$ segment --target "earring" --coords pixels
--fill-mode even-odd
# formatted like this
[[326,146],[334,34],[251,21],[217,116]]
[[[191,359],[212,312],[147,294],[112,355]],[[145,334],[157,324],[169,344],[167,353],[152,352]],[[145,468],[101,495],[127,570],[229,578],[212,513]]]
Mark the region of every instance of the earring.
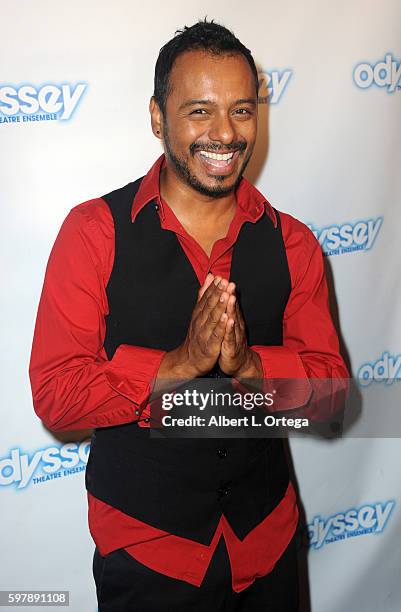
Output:
[[161,132],[158,130],[156,130],[156,133],[159,134]]

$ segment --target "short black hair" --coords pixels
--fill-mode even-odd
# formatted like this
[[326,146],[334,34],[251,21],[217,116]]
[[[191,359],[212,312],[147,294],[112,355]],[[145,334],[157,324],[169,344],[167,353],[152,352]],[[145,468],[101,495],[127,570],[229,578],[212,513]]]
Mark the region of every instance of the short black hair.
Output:
[[154,97],[161,111],[165,116],[166,102],[169,92],[169,78],[174,63],[178,56],[187,51],[196,50],[204,50],[216,55],[229,54],[241,54],[246,58],[254,76],[256,90],[258,94],[259,85],[258,74],[256,66],[250,50],[246,48],[234,34],[225,27],[213,21],[208,22],[206,18],[189,27],[184,26],[181,30],[177,30],[174,37],[161,48],[155,65],[154,86]]

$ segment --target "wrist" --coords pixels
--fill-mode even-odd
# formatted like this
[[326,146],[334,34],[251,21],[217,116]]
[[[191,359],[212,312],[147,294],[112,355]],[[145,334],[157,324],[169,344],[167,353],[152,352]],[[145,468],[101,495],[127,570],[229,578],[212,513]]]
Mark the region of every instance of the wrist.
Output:
[[184,346],[181,346],[166,353],[160,365],[158,373],[158,378],[163,379],[180,380],[191,379],[199,375],[197,369],[189,361]]
[[248,348],[247,354],[243,364],[239,369],[233,376],[238,379],[241,378],[246,378],[263,379],[264,374],[261,360],[258,354],[253,350]]

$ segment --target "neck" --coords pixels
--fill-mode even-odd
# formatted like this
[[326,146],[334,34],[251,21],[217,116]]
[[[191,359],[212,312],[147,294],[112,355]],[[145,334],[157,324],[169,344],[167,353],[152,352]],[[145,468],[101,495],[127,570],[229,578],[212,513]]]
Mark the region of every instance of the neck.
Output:
[[188,222],[198,221],[212,222],[233,211],[236,207],[236,196],[234,191],[226,195],[219,197],[213,197],[205,195],[199,192],[185,182],[175,173],[167,162],[160,172],[160,192],[161,196],[168,204],[175,214],[180,219],[184,219]]

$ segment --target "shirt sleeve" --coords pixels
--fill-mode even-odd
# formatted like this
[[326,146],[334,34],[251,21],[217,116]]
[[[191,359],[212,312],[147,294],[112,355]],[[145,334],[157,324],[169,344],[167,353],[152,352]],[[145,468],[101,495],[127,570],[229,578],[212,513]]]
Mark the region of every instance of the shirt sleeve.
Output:
[[[252,346],[251,349],[257,352],[260,357],[265,379],[310,379],[309,393],[306,384],[298,384],[306,400],[308,396],[312,397],[312,404],[308,415],[317,417],[323,413],[333,413],[344,401],[344,393],[347,386],[348,370],[340,354],[338,337],[330,314],[327,285],[324,268],[323,255],[319,244],[312,233],[306,226],[289,215],[280,213],[283,235],[291,280],[291,293],[285,310],[283,324],[283,346]],[[315,402],[313,403],[313,389],[315,393]]]
[[105,316],[109,313],[105,287],[114,257],[114,228],[111,215],[102,199],[77,206],[71,210],[62,225],[51,252],[47,266],[36,321],[29,368],[34,407],[37,414],[48,428],[56,431],[110,426],[122,424],[138,420],[150,394],[150,386],[157,373],[164,351],[128,345],[120,345],[109,361],[103,347],[106,329]]

